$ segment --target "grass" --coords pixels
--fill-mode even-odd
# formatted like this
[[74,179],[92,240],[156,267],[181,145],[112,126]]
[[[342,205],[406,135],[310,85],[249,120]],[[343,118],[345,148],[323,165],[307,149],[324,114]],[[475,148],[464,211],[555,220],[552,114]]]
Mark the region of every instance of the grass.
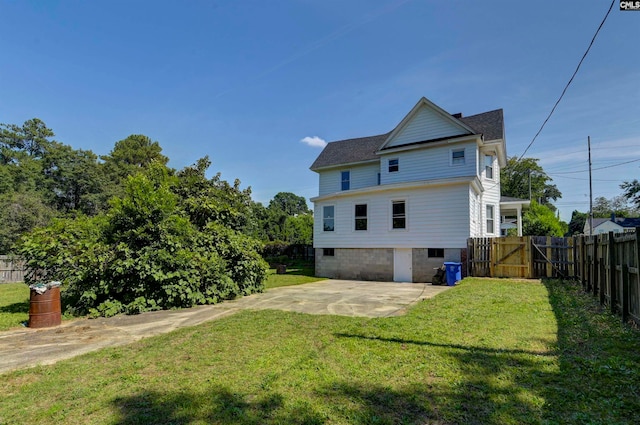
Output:
[[146,424],[443,424],[636,424],[640,407],[640,334],[599,309],[592,299],[571,283],[473,279],[466,279],[459,285],[412,308],[406,316],[380,319],[316,316],[274,311],[247,311],[213,322],[145,340],[124,347],[110,348],[52,365],[4,374],[0,380],[0,423]]
[[[30,292],[27,285],[23,283],[9,283],[7,284],[0,284],[0,331],[4,331],[21,327],[23,323],[27,322],[29,317]],[[269,269],[265,285],[266,289],[284,286],[296,285],[323,280],[325,279],[314,277],[314,269],[312,263],[299,262],[293,262],[287,269],[286,274],[277,274],[275,269]],[[69,319],[72,317],[64,314],[63,319]]]
[[295,261],[287,266],[287,270],[285,274],[277,274],[275,268],[269,269],[265,284],[265,288],[267,289],[284,286],[291,286],[323,280],[326,278],[316,277],[314,275],[314,268],[313,263],[299,261]]
[[22,326],[22,323],[27,321],[29,318],[30,291],[28,286],[23,283],[6,283],[0,285],[0,331],[6,330]]

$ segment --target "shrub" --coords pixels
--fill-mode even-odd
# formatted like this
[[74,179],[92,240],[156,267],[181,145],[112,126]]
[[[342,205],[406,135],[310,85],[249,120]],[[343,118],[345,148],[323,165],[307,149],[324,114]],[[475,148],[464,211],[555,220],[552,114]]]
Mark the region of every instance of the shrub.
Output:
[[65,285],[65,304],[70,306],[71,313],[110,316],[120,313],[133,314],[153,310],[188,307],[199,304],[209,304],[262,290],[267,268],[258,252],[261,247],[257,241],[212,221],[201,232],[179,207],[178,196],[171,190],[173,181],[164,167],[154,166],[146,173],[130,178],[123,198],[115,198],[108,213],[94,217],[55,221],[51,226],[37,230],[23,237],[20,252],[25,258],[29,269],[28,282],[44,279],[62,281]]

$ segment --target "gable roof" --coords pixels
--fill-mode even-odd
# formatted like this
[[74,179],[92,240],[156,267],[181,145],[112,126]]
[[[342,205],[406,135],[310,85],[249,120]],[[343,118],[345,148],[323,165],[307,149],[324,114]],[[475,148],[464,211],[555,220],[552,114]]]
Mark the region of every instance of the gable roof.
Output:
[[380,135],[343,140],[328,143],[309,169],[313,170],[343,164],[371,161],[379,159],[376,152],[386,139],[390,133]]
[[[387,133],[373,136],[341,140],[328,143],[310,167],[313,171],[324,168],[362,162],[375,161],[380,157],[375,153],[380,150],[392,135],[396,131],[406,123],[407,119],[423,104],[430,106],[434,104],[422,97],[406,118],[391,131]],[[483,136],[485,141],[504,139],[504,125],[503,110],[499,109],[461,118],[451,115],[434,105],[434,107],[446,114],[448,119],[458,123],[463,128],[468,129],[475,134]],[[449,137],[432,140],[426,140],[419,143],[425,143],[448,139]]]
[[[471,135],[475,134],[474,130],[469,127],[455,116],[450,114],[424,97],[422,97],[411,110],[393,130],[379,150],[400,146],[416,144],[432,141],[448,139],[456,136]],[[426,120],[429,124],[425,127],[424,123],[418,123],[422,120]]]
[[459,120],[463,122],[469,127],[475,130],[477,134],[482,134],[485,141],[504,139],[504,124],[503,109],[497,109],[495,110],[486,112],[467,117],[460,118]]
[[593,223],[594,229],[604,223],[610,221],[622,227],[629,228],[640,227],[640,218],[613,217],[614,218],[594,218]]

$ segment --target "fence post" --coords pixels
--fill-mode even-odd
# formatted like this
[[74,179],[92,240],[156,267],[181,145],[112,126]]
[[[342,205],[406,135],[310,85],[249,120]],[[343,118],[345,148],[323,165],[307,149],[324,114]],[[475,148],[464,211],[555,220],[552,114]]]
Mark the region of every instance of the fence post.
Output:
[[551,239],[551,237],[547,235],[546,240],[546,244],[545,242],[546,247],[545,254],[547,258],[546,267],[546,277],[549,278],[553,277],[553,269],[551,261],[552,261]]
[[627,323],[629,314],[629,267],[626,263],[622,263],[622,289],[621,304],[622,310],[621,314],[623,323]]
[[599,257],[598,253],[599,249],[599,236],[596,236],[594,241],[593,250],[593,263],[592,286],[592,291],[594,298],[597,294],[599,282]]
[[584,291],[586,288],[586,250],[585,235],[579,236],[580,240],[580,278]]
[[616,270],[616,263],[617,263],[615,254],[616,252],[614,234],[612,230],[609,234],[609,260],[610,294],[610,311],[615,314],[616,310],[617,297]]
[[600,305],[605,305],[606,285],[606,277],[605,270],[606,266],[605,261],[605,255],[608,254],[607,250],[603,249],[601,255],[599,262],[600,267],[599,268],[599,297]]

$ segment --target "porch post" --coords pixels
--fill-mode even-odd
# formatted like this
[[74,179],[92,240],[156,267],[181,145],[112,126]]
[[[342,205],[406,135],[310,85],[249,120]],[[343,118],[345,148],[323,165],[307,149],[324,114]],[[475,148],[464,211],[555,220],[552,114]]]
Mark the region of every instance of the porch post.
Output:
[[520,237],[522,237],[522,205],[518,204],[516,208],[517,210],[517,235]]

